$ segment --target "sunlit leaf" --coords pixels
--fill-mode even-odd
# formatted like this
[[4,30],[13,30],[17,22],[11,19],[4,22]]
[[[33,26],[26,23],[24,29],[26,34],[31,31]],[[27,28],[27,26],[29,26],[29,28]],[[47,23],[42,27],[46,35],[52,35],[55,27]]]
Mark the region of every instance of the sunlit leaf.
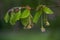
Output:
[[44,7],[43,10],[46,14],[53,14],[53,12],[50,8],[46,7]]
[[17,14],[16,12],[14,17],[16,21],[19,20],[20,20],[21,16],[21,11],[18,11]]
[[10,23],[12,25],[16,24],[15,23],[15,18],[14,20],[15,13],[13,12],[11,12]]
[[21,18],[27,18],[30,14],[30,10],[26,9],[25,9],[21,15]]
[[42,10],[38,11],[37,11],[33,19],[33,23],[37,23],[42,13]]
[[14,24],[18,21],[16,20],[20,20],[21,12],[22,11],[18,11],[17,13],[12,12],[11,14],[10,23],[12,24]]
[[28,25],[29,21],[29,17],[27,18],[21,19],[21,22],[24,27],[26,27]]
[[4,18],[5,22],[8,23],[9,19],[9,14],[7,13]]

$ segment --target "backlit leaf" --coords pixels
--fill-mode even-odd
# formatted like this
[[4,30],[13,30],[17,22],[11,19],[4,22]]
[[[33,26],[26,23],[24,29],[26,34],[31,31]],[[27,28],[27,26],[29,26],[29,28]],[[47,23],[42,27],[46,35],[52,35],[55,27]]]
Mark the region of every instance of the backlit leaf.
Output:
[[42,10],[38,11],[37,11],[33,19],[33,23],[37,23],[42,13]]
[[18,11],[17,13],[12,12],[11,15],[10,22],[13,26],[19,19],[20,21],[21,11]]
[[26,9],[25,9],[21,15],[21,18],[27,18],[30,14],[30,10]]
[[7,13],[4,18],[5,22],[8,23],[9,19],[9,14]]
[[50,8],[46,7],[44,7],[43,10],[46,14],[53,14],[53,12]]
[[19,12],[15,13],[15,17],[14,15],[15,21],[20,20],[21,16],[21,11],[17,11]]
[[24,27],[26,27],[28,25],[29,21],[29,17],[27,18],[21,19],[21,22]]
[[15,23],[15,18],[14,20],[15,13],[13,12],[11,12],[10,23],[12,25],[16,24]]

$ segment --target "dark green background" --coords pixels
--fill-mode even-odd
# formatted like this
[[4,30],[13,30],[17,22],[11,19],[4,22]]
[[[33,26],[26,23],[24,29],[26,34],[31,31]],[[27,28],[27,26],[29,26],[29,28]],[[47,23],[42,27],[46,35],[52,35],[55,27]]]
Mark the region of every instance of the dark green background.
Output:
[[[0,0],[0,40],[60,40],[60,7],[59,4],[60,6],[60,1],[58,0]],[[35,12],[34,13],[35,8],[40,4],[42,4],[46,5],[51,8],[54,12],[54,14],[53,15],[49,15],[48,17],[50,24],[50,26],[48,27],[46,27],[46,32],[42,33],[40,29],[40,25],[38,20],[38,23],[30,30],[25,30],[20,28],[22,27],[21,23],[17,23],[16,25],[12,26],[8,23],[8,24],[5,23],[3,19],[4,15],[6,14],[7,10],[13,7],[21,6],[25,6],[28,5],[33,8],[34,8],[31,12],[33,16]],[[14,26],[15,27],[19,27],[20,29],[19,30],[15,30]],[[19,21],[18,20],[18,22],[19,22]]]

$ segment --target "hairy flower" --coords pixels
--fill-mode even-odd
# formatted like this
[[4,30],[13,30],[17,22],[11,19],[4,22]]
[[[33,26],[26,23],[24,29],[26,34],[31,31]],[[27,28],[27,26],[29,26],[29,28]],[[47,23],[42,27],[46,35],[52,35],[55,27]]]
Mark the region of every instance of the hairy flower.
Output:
[[45,32],[46,31],[44,27],[42,25],[41,30],[43,32]]
[[31,29],[32,27],[33,26],[29,25],[28,24],[27,29]]
[[49,26],[50,24],[47,20],[46,22],[46,26]]

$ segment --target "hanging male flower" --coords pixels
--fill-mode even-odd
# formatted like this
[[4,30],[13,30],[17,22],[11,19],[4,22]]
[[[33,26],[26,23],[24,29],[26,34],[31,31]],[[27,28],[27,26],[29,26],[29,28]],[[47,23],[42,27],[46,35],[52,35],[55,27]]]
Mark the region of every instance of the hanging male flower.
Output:
[[33,26],[29,25],[28,24],[27,29],[31,29],[32,27]]
[[44,27],[42,25],[41,30],[43,32],[45,32],[46,31]]
[[47,20],[46,22],[46,26],[49,26],[50,24]]

